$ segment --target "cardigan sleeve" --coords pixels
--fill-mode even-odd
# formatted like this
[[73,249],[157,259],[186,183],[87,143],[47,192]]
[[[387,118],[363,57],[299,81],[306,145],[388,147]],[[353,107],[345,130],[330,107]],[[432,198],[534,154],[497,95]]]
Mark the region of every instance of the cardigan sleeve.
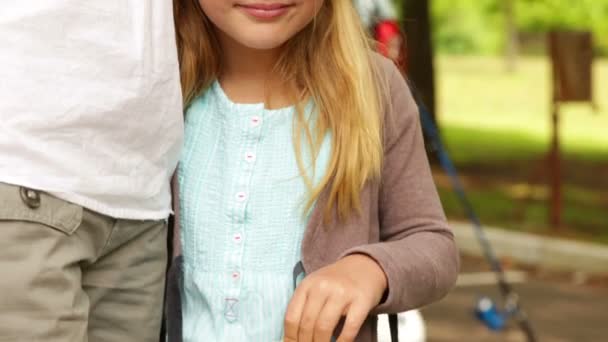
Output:
[[418,308],[438,300],[445,296],[455,283],[459,268],[459,256],[452,232],[448,227],[432,176],[425,150],[417,106],[405,81],[394,64],[383,58],[380,62],[382,75],[386,75],[388,86],[384,123],[384,134],[385,156],[379,192],[380,243],[361,246],[348,251],[344,255],[357,254],[364,254],[374,259],[383,268],[388,280],[388,291],[383,302],[376,308],[375,313],[396,313]]

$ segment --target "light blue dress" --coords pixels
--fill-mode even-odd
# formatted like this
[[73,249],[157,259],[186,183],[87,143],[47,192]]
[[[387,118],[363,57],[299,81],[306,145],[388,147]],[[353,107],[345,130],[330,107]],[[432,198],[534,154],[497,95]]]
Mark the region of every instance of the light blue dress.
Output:
[[[187,112],[185,125],[185,147],[178,173],[181,196],[180,201],[184,263],[183,306],[183,325],[184,341],[281,341],[285,311],[293,292],[292,270],[301,257],[300,249],[308,215],[303,213],[307,190],[297,166],[293,145],[293,122],[296,108],[292,107],[276,110],[265,110],[263,104],[236,104],[229,99],[216,81],[207,92],[195,100]],[[331,154],[330,137],[328,133],[315,163],[314,180],[318,181],[324,174]],[[312,172],[312,155],[304,150],[304,160]],[[313,104],[308,104],[306,113],[314,120]]]

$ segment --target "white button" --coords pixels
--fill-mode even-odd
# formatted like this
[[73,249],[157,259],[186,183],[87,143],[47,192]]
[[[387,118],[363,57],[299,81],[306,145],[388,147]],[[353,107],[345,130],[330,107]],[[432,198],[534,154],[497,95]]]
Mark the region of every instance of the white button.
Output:
[[247,152],[245,155],[245,159],[249,162],[254,162],[256,160],[256,156],[255,153],[251,152]]
[[232,273],[232,277],[234,280],[238,280],[240,276],[240,273],[235,271],[235,272]]
[[262,122],[262,121],[261,117],[257,116],[253,116],[251,119],[251,123],[252,127],[256,127],[260,125]]
[[248,195],[244,192],[238,192],[236,195],[236,197],[237,201],[242,202],[244,202],[246,200],[247,196]]
[[238,234],[235,234],[233,238],[235,243],[241,243],[242,239],[242,235],[237,233]]

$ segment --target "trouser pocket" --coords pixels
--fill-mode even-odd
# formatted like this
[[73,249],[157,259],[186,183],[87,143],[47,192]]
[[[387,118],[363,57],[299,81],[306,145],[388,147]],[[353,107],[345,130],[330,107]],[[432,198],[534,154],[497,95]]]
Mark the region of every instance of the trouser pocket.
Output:
[[88,300],[82,288],[80,261],[93,258],[89,242],[77,235],[82,222],[83,208],[36,190],[0,183],[0,341],[43,341],[48,342],[85,341],[86,335],[88,308]]
[[5,221],[21,221],[34,223],[38,223],[57,230],[69,235],[73,234],[80,225],[82,221],[83,211],[82,207],[60,199],[41,191],[24,187],[0,183],[0,222]]

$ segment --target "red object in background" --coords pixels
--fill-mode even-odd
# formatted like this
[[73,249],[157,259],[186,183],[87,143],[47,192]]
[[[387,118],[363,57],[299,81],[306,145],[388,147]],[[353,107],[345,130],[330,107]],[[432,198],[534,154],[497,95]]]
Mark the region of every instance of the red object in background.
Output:
[[405,35],[402,33],[398,22],[394,20],[381,20],[375,27],[374,37],[377,42],[377,48],[378,52],[394,61],[404,75],[406,71],[406,44]]
[[387,46],[391,40],[400,35],[400,30],[398,25],[395,21],[389,20],[379,22],[376,26],[375,31],[375,37],[378,42],[378,51],[385,56],[388,56],[388,48]]

